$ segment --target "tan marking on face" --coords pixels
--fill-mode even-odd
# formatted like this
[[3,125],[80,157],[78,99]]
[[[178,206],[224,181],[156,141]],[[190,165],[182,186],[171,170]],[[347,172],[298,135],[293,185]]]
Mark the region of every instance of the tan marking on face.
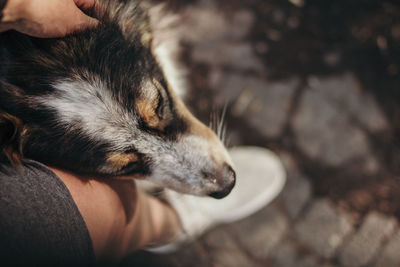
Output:
[[151,101],[144,99],[140,99],[136,101],[136,107],[139,114],[150,128],[157,129],[162,131],[167,125],[169,121],[169,119],[168,114],[165,114],[165,118],[161,119],[157,116],[156,111],[157,104],[155,101]]
[[225,163],[232,165],[231,160],[224,146],[220,140],[217,136],[212,130],[197,119],[187,108],[181,99],[177,96],[173,90],[170,90],[171,97],[175,103],[176,109],[178,113],[185,121],[188,125],[189,129],[188,130],[187,135],[193,135],[198,136],[206,140],[209,145],[207,148],[211,159],[218,164],[221,165]]
[[155,105],[157,104],[150,102],[152,101],[142,100],[140,99],[136,101],[136,104],[137,110],[139,114],[150,128],[157,128],[157,126],[160,122],[158,117],[156,114],[156,109]]
[[139,160],[139,158],[136,154],[132,153],[113,153],[108,155],[107,162],[111,164],[114,168],[116,170],[120,170],[127,165],[132,162],[135,162]]
[[212,130],[197,119],[187,108],[181,99],[177,96],[173,90],[171,90],[170,93],[171,97],[175,103],[176,109],[178,113],[187,123],[189,127],[188,134],[192,134],[198,136],[200,136],[210,141],[215,141],[215,139],[218,139]]

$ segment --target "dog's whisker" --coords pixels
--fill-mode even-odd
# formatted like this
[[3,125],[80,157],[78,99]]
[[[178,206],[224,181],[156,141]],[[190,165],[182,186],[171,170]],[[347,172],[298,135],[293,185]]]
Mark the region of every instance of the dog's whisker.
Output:
[[212,114],[212,126],[211,128],[216,134],[218,137],[218,132],[219,118],[218,111],[214,108],[211,114]]
[[227,102],[225,102],[221,115],[220,119],[219,117],[218,126],[218,136],[221,140],[223,139],[222,135],[225,119],[227,108]]
[[221,138],[222,143],[225,144],[226,138],[227,129],[227,125],[225,124],[222,129]]

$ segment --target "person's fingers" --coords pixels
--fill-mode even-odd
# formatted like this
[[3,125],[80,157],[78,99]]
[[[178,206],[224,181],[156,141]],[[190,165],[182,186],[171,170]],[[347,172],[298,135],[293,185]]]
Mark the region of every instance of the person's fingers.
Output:
[[81,9],[83,10],[87,10],[91,8],[95,7],[97,0],[74,0],[75,4]]
[[35,28],[26,27],[20,27],[18,30],[23,33],[36,37],[45,38],[52,38],[63,37],[67,35],[87,28],[91,28],[96,27],[100,22],[96,19],[86,15],[79,8],[74,5],[73,9],[68,9],[69,12],[62,14],[64,15],[63,19],[52,20],[54,21],[53,25],[46,22],[42,23]]
[[83,11],[93,8],[95,8],[95,7],[98,2],[97,0],[74,0],[74,3],[82,10],[78,13],[80,13],[80,27],[86,27],[90,28],[95,27],[97,26],[99,22],[98,20],[83,13]]
[[100,22],[96,19],[86,15],[82,11],[78,9],[77,12],[76,17],[73,22],[72,20],[67,30],[67,34],[70,33],[87,28],[91,28],[96,27],[99,23]]
[[[88,28],[96,27],[99,23],[98,20],[85,14],[83,10],[85,8],[91,8],[98,0],[72,0],[56,1],[48,0],[48,2],[38,0],[36,1],[27,1],[31,4],[25,6],[26,11],[25,15],[22,19],[8,23],[4,22],[0,24],[0,32],[6,31],[12,29],[16,30],[20,32],[34,37],[45,38],[50,38],[63,37],[68,34]],[[43,4],[45,8],[39,5]]]
[[82,22],[80,26],[80,27],[87,28],[91,28],[96,27],[99,23],[100,22],[96,19],[89,16],[86,16],[86,15],[82,18]]

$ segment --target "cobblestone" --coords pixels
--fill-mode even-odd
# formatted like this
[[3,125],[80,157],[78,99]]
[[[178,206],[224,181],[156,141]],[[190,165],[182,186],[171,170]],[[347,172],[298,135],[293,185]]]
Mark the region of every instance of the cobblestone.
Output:
[[351,237],[349,242],[342,248],[339,257],[340,262],[345,266],[363,266],[371,262],[378,251],[383,241],[393,232],[397,222],[392,218],[387,217],[381,214],[375,212],[371,212],[366,217],[360,229]]
[[327,263],[323,260],[319,259],[313,254],[305,251],[294,241],[289,239],[286,239],[278,245],[274,250],[269,260],[265,266],[278,267],[336,267],[334,264]]
[[268,262],[270,266],[275,266],[286,267],[293,266],[297,260],[297,253],[295,245],[293,244],[291,240],[285,239],[284,241],[280,242],[280,244],[275,247],[268,260],[270,260]]
[[241,40],[247,37],[248,34],[253,26],[255,21],[255,17],[253,12],[250,10],[246,9],[242,9],[237,11],[232,15],[234,16],[228,16],[228,18],[231,22],[230,27],[232,28],[231,31],[231,36],[234,36],[236,40],[237,39]]
[[317,263],[316,258],[312,255],[301,255],[300,251],[296,244],[292,240],[286,239],[278,245],[273,251],[269,260],[267,266],[278,267],[294,267],[292,266],[301,267],[320,267],[321,265]]
[[[374,110],[373,106],[368,106],[368,98],[364,98],[360,100],[356,97],[357,88],[354,81],[346,75],[337,77],[322,79],[315,78],[310,81],[310,87],[301,97],[299,109],[292,122],[297,144],[310,158],[319,160],[328,165],[336,167],[349,162],[355,159],[372,158],[369,142],[367,137],[363,130],[355,126],[353,119],[356,110],[363,109],[369,109]],[[359,102],[365,100],[364,106]],[[367,111],[371,114],[378,114],[371,111]],[[366,119],[363,123],[369,123]]]
[[251,255],[258,259],[263,259],[267,258],[272,249],[277,245],[287,231],[288,229],[288,224],[287,220],[282,213],[277,207],[276,205],[271,205],[254,215],[244,220],[237,222],[230,226],[230,232],[235,235],[243,248]]
[[312,188],[311,184],[308,179],[303,176],[298,169],[293,159],[289,154],[285,153],[281,153],[280,155],[283,162],[285,166],[287,173],[287,180],[284,188],[279,198],[282,202],[290,218],[293,219],[297,218],[300,213],[308,201],[310,201],[312,192]]
[[300,221],[295,226],[295,234],[300,242],[314,250],[320,255],[324,257],[329,258],[333,256],[336,250],[342,242],[345,236],[349,234],[352,230],[352,225],[348,216],[335,210],[331,202],[325,199],[324,199],[314,201],[314,202],[308,211]]
[[278,82],[268,82],[260,78],[253,76],[244,76],[231,73],[232,74],[222,75],[214,80],[212,87],[216,92],[216,101],[219,105],[223,105],[227,100],[226,96],[229,95],[231,99],[235,99],[232,111],[233,115],[239,117],[246,116],[250,125],[258,130],[264,135],[269,138],[276,138],[281,134],[286,121],[292,98],[299,83],[299,79],[295,77]]
[[311,89],[317,90],[321,91],[325,98],[334,106],[345,113],[344,116],[348,115],[348,116],[352,117],[365,127],[372,132],[377,132],[386,130],[388,126],[386,118],[374,99],[368,92],[364,91],[360,85],[360,83],[352,73],[346,73],[339,76],[334,76],[323,78],[313,77],[313,81],[310,85]]
[[[171,265],[181,267],[193,266],[194,267],[203,267],[209,265],[209,260],[208,253],[200,243],[200,242],[196,241],[195,243],[189,244],[184,247],[183,247],[178,251],[168,256],[172,259]],[[193,260],[194,256],[196,260]],[[162,266],[166,266],[164,265],[159,265]]]
[[[147,252],[137,252],[127,257],[120,265],[121,267],[136,266],[168,267],[200,267],[209,266],[209,259],[207,253],[204,249],[200,242],[197,241],[186,245],[179,250],[173,253],[169,254],[155,254]],[[197,260],[192,260],[195,258]]]
[[397,231],[394,235],[389,241],[387,245],[384,248],[383,252],[381,256],[377,262],[377,267],[396,267],[400,266],[400,230],[397,230]]
[[255,266],[253,267],[259,266],[258,264],[249,259],[236,243],[234,239],[232,234],[227,231],[223,226],[219,228],[214,230],[209,233],[202,239],[207,249],[210,253],[209,257],[210,257],[209,261],[212,266],[225,267],[241,267],[246,266],[250,267]]
[[254,15],[250,10],[244,9],[236,11],[232,16],[225,16],[215,8],[214,4],[212,3],[201,6],[194,6],[192,5],[188,7],[181,13],[182,21],[179,26],[181,34],[181,38],[186,42],[197,44],[213,42],[217,42],[222,40],[227,41],[243,40],[249,32],[254,22]]
[[228,66],[231,68],[241,70],[249,70],[257,72],[261,72],[264,70],[264,66],[258,57],[254,54],[253,49],[250,43],[246,42],[219,42],[217,43],[205,43],[197,45],[193,48],[191,57],[194,62],[206,64],[213,66]]

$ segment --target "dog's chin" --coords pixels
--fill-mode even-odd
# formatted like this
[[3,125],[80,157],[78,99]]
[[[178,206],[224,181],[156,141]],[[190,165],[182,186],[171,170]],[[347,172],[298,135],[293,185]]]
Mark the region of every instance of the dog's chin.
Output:
[[186,188],[178,187],[180,188],[175,188],[169,187],[169,189],[185,194],[197,196],[202,197],[210,197],[216,199],[222,199],[228,196],[231,192],[235,185],[235,182],[232,183],[224,187],[215,188],[217,187],[215,187],[207,188],[207,186],[203,186],[199,188],[196,190],[196,188],[190,187],[190,189]]
[[[165,179],[166,177],[161,181],[157,179],[152,179],[152,177],[142,173],[141,168],[134,164],[132,164],[127,166],[115,175],[118,179],[147,180],[159,186],[173,190],[180,193],[202,197],[211,197],[215,199],[220,199],[224,198],[230,194],[235,185],[235,179],[229,181],[224,183],[224,186],[218,186],[207,184],[203,184],[195,186],[175,181],[182,181],[182,178],[175,176],[171,176],[169,179]],[[171,182],[165,182],[168,180]]]

